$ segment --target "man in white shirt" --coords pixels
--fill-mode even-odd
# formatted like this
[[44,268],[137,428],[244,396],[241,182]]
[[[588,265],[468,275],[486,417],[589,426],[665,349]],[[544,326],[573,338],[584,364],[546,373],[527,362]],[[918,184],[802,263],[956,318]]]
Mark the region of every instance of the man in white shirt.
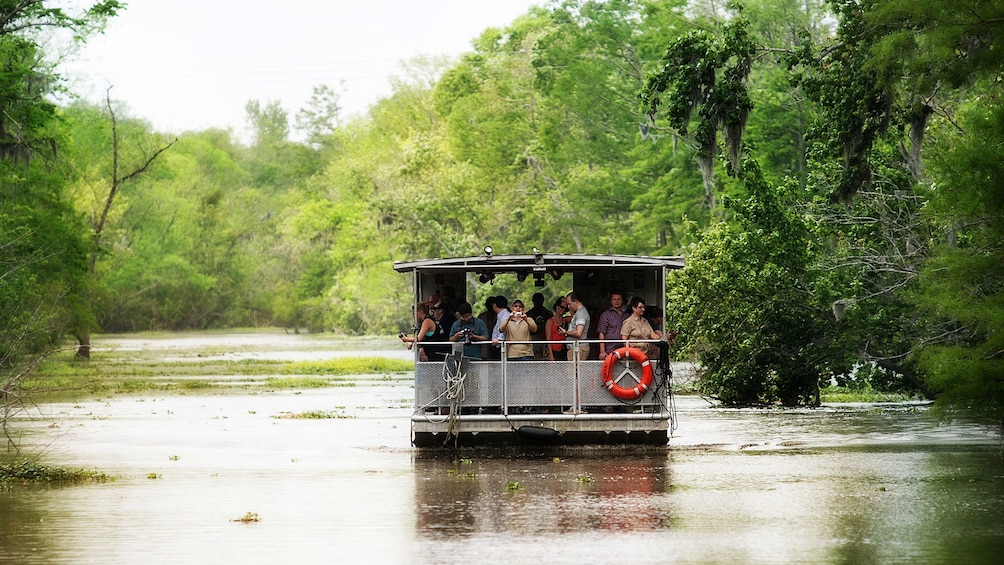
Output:
[[[569,324],[568,329],[563,331],[566,340],[573,341],[587,339],[590,322],[590,315],[578,296],[576,292],[571,292],[566,296],[566,301],[573,314]],[[587,359],[589,354],[589,343],[579,343],[578,354],[580,360]],[[575,348],[569,343],[568,352],[568,360],[574,360],[576,353]]]

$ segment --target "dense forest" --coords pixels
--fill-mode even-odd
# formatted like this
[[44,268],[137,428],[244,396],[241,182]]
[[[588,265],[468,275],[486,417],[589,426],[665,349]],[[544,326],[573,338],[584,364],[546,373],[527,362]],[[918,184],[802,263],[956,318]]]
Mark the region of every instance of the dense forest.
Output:
[[679,332],[675,355],[696,359],[704,369],[702,391],[732,404],[815,404],[821,381],[917,391],[932,399],[999,417],[1004,403],[1004,109],[999,37],[1004,31],[1004,3],[975,0],[753,0],[727,4],[720,0],[555,0],[532,9],[503,29],[486,29],[459,60],[427,58],[408,62],[389,95],[362,116],[342,117],[338,89],[318,84],[308,105],[293,112],[270,100],[248,100],[245,110],[254,138],[244,143],[233,131],[214,129],[169,135],[155,130],[109,95],[105,104],[55,103],[60,71],[44,51],[48,34],[67,33],[82,42],[125,5],[106,0],[77,15],[49,6],[50,2],[0,0],[0,363],[6,375],[23,375],[39,355],[71,337],[86,357],[91,332],[274,326],[355,334],[390,334],[406,323],[411,282],[391,269],[393,260],[477,254],[488,243],[499,253],[617,253],[685,256],[688,266],[670,281],[667,325]]

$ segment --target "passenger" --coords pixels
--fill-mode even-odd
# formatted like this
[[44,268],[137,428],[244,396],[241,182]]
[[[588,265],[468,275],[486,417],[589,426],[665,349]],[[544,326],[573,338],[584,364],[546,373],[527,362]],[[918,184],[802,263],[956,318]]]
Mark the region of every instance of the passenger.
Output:
[[660,334],[656,333],[650,324],[643,316],[646,308],[644,301],[641,297],[635,296],[628,302],[632,313],[623,324],[621,332],[621,336],[629,347],[633,347],[642,351],[645,355],[651,359],[657,358],[658,352],[658,348],[656,344],[652,343],[633,343],[628,340],[649,339],[661,339]]
[[[536,322],[524,312],[524,303],[519,299],[513,301],[511,315],[500,321],[500,329],[507,342],[529,342],[537,328]],[[508,360],[517,361],[532,360],[534,353],[532,343],[507,343],[506,355]]]
[[492,331],[492,346],[489,351],[491,360],[501,360],[501,343],[505,338],[500,328],[500,324],[511,315],[508,306],[508,302],[505,296],[499,295],[494,298],[493,308],[496,315],[496,323]]
[[[568,311],[566,304],[566,300],[563,295],[554,302],[554,313],[547,321],[545,325],[545,333],[547,337],[547,341],[561,341],[565,337],[558,331],[566,323],[565,315]],[[556,357],[566,359],[566,345],[563,343],[550,343],[547,350],[548,360],[554,361]]]
[[[553,313],[544,306],[544,294],[537,292],[532,295],[533,307],[526,314],[533,319],[537,326],[537,330],[533,333],[533,340],[538,341],[545,341],[548,339],[546,331],[546,322]],[[548,357],[547,351],[549,349],[546,344],[540,343],[533,346],[535,358],[542,360]]]
[[[484,302],[485,311],[478,315],[478,318],[484,322],[487,328],[492,329],[494,328],[497,320],[497,316],[494,309],[495,296],[489,296]],[[492,346],[490,340],[482,345],[482,359],[490,359],[491,357]]]
[[430,307],[430,311],[433,306],[441,301],[441,295],[438,289],[432,293],[427,299],[426,297],[425,303]]
[[460,301],[459,301],[453,286],[449,285],[445,285],[438,288],[437,289],[442,301],[451,306],[455,304],[459,305]]
[[451,352],[451,346],[445,343],[449,340],[447,330],[450,326],[445,325],[448,323],[452,325],[452,321],[448,321],[446,317],[447,306],[441,301],[431,308],[430,312],[435,323],[434,335],[425,341],[436,342],[442,343],[438,345],[425,345],[426,353],[431,361],[440,361],[445,359],[446,355]]
[[463,355],[468,358],[476,360],[482,359],[482,343],[490,340],[489,332],[484,322],[480,319],[473,316],[471,304],[464,302],[459,305],[457,313],[461,316],[451,326],[449,340],[453,342],[464,341]]
[[457,318],[454,314],[450,303],[444,299],[434,306],[432,312],[437,322],[443,330],[444,334],[450,329]]
[[659,334],[660,340],[665,333],[664,330],[664,316],[662,310],[656,306],[646,306],[644,315],[645,319],[649,321],[649,323],[655,333]]
[[[590,325],[590,315],[578,296],[576,292],[570,292],[566,297],[566,303],[573,314],[568,324],[568,328],[561,330],[568,342],[588,339],[588,329]],[[589,354],[589,343],[579,343],[578,356],[580,360],[584,360],[588,358]],[[567,357],[570,361],[575,359],[576,352],[570,343],[567,352]]]
[[[401,341],[407,344],[407,348],[410,350],[418,343],[426,341],[432,341],[436,333],[437,324],[434,319],[430,314],[429,307],[424,301],[416,304],[414,311],[418,325],[415,336],[409,336],[405,333],[398,334]],[[420,345],[418,351],[419,357],[419,361],[429,361],[431,351],[427,352],[425,347]]]
[[[623,310],[623,303],[624,299],[622,293],[614,291],[610,293],[609,297],[610,307],[600,314],[597,329],[597,335],[600,340],[618,340],[621,333],[621,328],[625,320],[630,315]],[[600,358],[605,358],[607,354],[623,346],[623,342],[615,341],[605,343],[601,341],[599,345],[599,352]]]

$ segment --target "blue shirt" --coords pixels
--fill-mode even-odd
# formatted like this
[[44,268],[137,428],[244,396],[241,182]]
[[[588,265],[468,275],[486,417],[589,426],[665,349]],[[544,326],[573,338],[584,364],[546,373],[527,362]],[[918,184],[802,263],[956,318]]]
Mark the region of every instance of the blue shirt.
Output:
[[[478,318],[472,318],[471,322],[463,322],[462,318],[454,322],[450,331],[450,337],[457,334],[461,329],[466,328],[472,330],[473,334],[483,336],[488,336],[488,330],[484,321]],[[473,359],[482,359],[482,346],[483,342],[473,341],[471,345],[465,344],[463,350],[464,356]]]

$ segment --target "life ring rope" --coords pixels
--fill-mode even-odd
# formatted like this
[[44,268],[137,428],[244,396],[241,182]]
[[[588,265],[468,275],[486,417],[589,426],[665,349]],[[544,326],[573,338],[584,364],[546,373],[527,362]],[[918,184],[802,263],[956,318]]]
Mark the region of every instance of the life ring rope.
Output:
[[[636,348],[628,347],[622,347],[610,353],[604,361],[601,372],[602,382],[611,394],[620,400],[633,400],[641,397],[650,389],[653,381],[653,370],[650,361],[644,352]],[[633,386],[625,387],[620,384],[629,375],[635,382]],[[641,371],[640,378],[631,367],[630,361],[634,361],[639,364]],[[623,369],[614,377],[614,367],[619,364],[624,359]]]

